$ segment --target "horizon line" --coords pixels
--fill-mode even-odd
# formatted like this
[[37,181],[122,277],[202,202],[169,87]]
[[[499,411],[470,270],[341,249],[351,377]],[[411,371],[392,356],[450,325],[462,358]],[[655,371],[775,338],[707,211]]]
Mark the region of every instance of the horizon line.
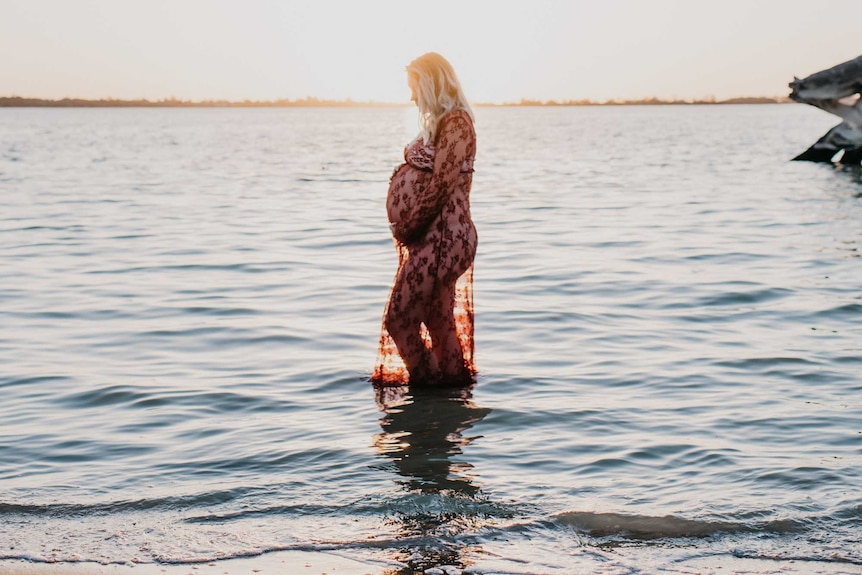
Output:
[[[410,107],[413,103],[405,103],[378,101],[358,101],[350,98],[342,99],[329,99],[312,96],[297,99],[255,100],[246,99],[242,100],[212,99],[195,100],[172,97],[155,100],[144,98],[134,99],[110,98],[78,98],[74,97],[54,98],[33,98],[18,96],[0,96],[0,107]],[[750,104],[793,103],[788,96],[746,96],[722,99],[709,96],[700,98],[688,99],[673,98],[669,99],[654,97],[634,99],[617,99],[596,100],[590,99],[544,100],[523,98],[514,102],[471,102],[474,107],[587,106],[654,105]]]

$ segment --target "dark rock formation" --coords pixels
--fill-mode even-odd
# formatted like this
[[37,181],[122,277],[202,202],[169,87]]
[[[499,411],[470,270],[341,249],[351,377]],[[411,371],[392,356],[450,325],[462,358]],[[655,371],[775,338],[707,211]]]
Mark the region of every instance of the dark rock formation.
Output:
[[862,85],[862,56],[801,79],[795,78],[789,85],[791,90],[790,98],[798,102],[812,105],[842,118],[842,122],[830,130],[807,150],[793,159],[826,163],[836,161],[842,164],[860,165],[862,161]]

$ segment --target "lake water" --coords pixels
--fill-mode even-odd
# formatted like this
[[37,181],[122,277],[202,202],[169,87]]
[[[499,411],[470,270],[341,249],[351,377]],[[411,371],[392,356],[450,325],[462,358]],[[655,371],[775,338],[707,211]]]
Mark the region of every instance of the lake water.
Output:
[[862,185],[858,170],[789,161],[838,121],[802,105],[477,109],[478,152],[472,199],[480,246],[475,269],[477,386],[465,392],[422,390],[376,393],[367,380],[375,360],[381,316],[397,262],[383,208],[388,178],[416,129],[413,109],[2,109],[0,122],[0,560],[187,563],[289,550],[315,550],[363,559],[402,574],[444,564],[484,573],[684,573],[696,558],[759,558],[775,564],[792,560],[859,573],[862,559]]

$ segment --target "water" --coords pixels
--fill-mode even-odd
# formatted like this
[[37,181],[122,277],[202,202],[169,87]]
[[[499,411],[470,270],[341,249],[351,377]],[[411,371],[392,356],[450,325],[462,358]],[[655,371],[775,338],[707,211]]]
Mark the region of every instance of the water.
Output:
[[858,171],[788,161],[836,122],[808,106],[743,106],[479,109],[473,208],[480,238],[475,280],[478,383],[472,391],[376,394],[367,382],[376,354],[381,315],[396,263],[383,205],[387,179],[416,128],[410,109],[0,109],[0,558],[39,561],[186,563],[288,550],[320,550],[385,565],[395,574],[447,563],[490,573],[683,573],[697,559],[726,557],[810,561],[858,572],[862,562],[862,261],[862,182]]

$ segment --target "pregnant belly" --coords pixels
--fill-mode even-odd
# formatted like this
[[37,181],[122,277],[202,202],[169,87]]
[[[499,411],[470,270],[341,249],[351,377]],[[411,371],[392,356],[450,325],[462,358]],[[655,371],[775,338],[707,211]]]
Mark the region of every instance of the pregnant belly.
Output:
[[[408,164],[403,164],[395,172],[391,178],[386,203],[388,219],[390,223],[396,225],[403,221],[411,219],[417,206],[421,194],[430,181],[432,174],[415,168]],[[406,235],[412,235],[413,230],[405,230]]]

